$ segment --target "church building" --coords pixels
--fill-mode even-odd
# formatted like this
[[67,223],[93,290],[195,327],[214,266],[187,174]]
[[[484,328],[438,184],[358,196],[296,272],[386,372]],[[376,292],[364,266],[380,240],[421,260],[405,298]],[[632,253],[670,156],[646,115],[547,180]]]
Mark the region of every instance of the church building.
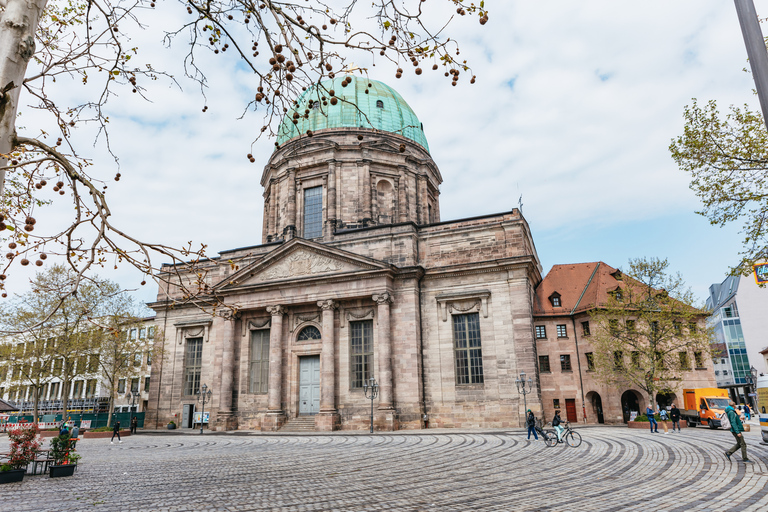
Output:
[[[261,176],[264,200],[262,244],[224,251],[191,270],[181,266],[163,268],[204,291],[194,301],[184,301],[183,290],[172,286],[161,289],[155,303],[158,353],[153,363],[146,427],[159,428],[172,421],[189,428],[201,406],[197,393],[203,384],[213,392],[200,419],[214,430],[252,429],[273,431],[303,422],[316,430],[367,429],[371,416],[370,383],[377,383],[373,419],[376,430],[416,429],[428,427],[518,427],[523,425],[524,405],[541,413],[534,325],[535,289],[542,279],[541,267],[527,222],[519,210],[456,220],[441,220],[439,197],[442,176],[430,153],[421,121],[398,93],[382,82],[346,75],[307,90],[282,120],[276,148]],[[524,400],[515,383],[521,372],[533,377],[533,392]],[[218,301],[230,307],[213,310],[199,305]]]

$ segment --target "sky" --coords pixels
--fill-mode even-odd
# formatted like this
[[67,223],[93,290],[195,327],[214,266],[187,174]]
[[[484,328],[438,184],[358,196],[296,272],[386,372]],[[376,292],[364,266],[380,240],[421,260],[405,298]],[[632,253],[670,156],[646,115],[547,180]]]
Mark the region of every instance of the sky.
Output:
[[[709,286],[724,279],[729,267],[737,263],[741,239],[738,225],[715,227],[695,212],[701,205],[689,187],[689,177],[677,168],[667,149],[672,139],[683,132],[683,109],[695,97],[702,103],[715,98],[722,109],[731,104],[757,106],[734,3],[717,0],[648,1],[644,2],[486,0],[490,20],[483,26],[471,17],[455,19],[446,31],[458,42],[478,81],[470,86],[465,74],[455,88],[440,72],[427,71],[419,77],[409,69],[397,80],[394,67],[354,56],[356,65],[368,68],[369,76],[395,87],[423,122],[432,155],[444,178],[440,198],[442,221],[512,210],[521,203],[545,274],[556,264],[601,261],[615,267],[626,267],[630,257],[668,257],[671,271],[679,271],[703,303]],[[150,86],[146,100],[124,89],[106,105],[110,118],[110,143],[119,160],[121,181],[108,183],[114,223],[146,240],[174,245],[207,243],[209,253],[261,243],[263,200],[260,178],[275,141],[265,138],[254,142],[262,125],[260,113],[242,114],[258,83],[231,54],[202,57],[210,83],[204,97],[195,83],[183,79],[184,38],[167,48],[162,47],[163,27],[187,14],[179,3],[162,0],[146,21],[147,29],[132,35],[142,57],[177,76],[178,84],[162,79]],[[80,128],[76,134],[95,174],[109,180],[117,168],[92,128]],[[151,282],[141,287],[142,276],[129,268],[101,271],[146,302],[154,299],[158,288]],[[39,214],[43,225],[54,225],[71,214],[71,208],[59,200]],[[430,0],[423,4],[428,20],[438,25],[450,12],[448,0]],[[87,85],[62,80],[57,92],[62,100],[75,101],[89,91]],[[24,108],[19,122],[29,134],[35,132],[40,114]],[[8,281],[12,292],[23,292],[28,277],[19,271]],[[755,2],[759,15],[768,16],[768,0]],[[257,163],[248,162],[247,153],[253,153]]]

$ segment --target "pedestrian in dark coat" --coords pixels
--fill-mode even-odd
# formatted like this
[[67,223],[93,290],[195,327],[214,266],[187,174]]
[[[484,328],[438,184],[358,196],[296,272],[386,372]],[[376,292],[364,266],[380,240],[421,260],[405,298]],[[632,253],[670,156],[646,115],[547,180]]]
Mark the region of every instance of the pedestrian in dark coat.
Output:
[[534,415],[529,408],[527,417],[528,437],[529,440],[532,432],[536,441],[538,438],[535,428],[536,421]]
[[736,402],[731,401],[725,411],[731,426],[730,430],[736,440],[736,444],[725,453],[726,457],[730,460],[731,455],[740,448],[743,462],[748,463],[753,462],[747,458],[746,443],[743,434],[744,430],[742,422],[734,407]]
[[119,443],[122,443],[120,436],[120,425],[119,421],[115,421],[115,423],[113,429],[113,434],[111,440],[111,444],[114,444],[114,439],[116,435]]
[[131,434],[136,434],[136,430],[138,425],[138,421],[136,416],[133,416],[131,420],[130,426],[130,430]]
[[673,424],[672,432],[674,432],[676,426],[679,433],[680,431],[680,412],[678,408],[676,408],[675,404],[671,404],[670,417]]

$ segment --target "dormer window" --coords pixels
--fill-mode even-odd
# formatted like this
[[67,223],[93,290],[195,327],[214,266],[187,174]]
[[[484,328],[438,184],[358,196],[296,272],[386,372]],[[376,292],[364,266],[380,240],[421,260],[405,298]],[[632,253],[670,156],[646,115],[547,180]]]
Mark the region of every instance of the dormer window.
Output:
[[550,295],[549,299],[553,307],[561,307],[561,296],[559,293],[555,292],[551,295]]
[[384,104],[382,100],[377,100],[376,103],[376,107],[379,108],[383,109],[384,108]]
[[621,289],[622,288],[616,288],[612,293],[614,297],[617,301],[622,302],[623,300],[623,293]]
[[621,271],[622,270],[617,269],[616,271],[610,274],[615,279],[619,281],[623,280],[623,275]]

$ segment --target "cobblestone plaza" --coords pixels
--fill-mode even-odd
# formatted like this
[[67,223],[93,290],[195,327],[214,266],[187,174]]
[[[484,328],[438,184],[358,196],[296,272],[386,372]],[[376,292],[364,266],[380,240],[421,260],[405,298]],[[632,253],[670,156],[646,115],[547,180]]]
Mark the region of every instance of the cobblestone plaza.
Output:
[[[578,449],[560,445],[547,449],[542,441],[528,441],[523,431],[481,431],[458,433],[454,431],[361,434],[281,435],[246,432],[193,434],[140,433],[113,445],[106,439],[81,440],[77,448],[83,458],[74,477],[57,479],[27,475],[22,483],[2,485],[3,511],[248,511],[362,511],[573,510],[755,510],[768,510],[768,447],[761,445],[759,432],[746,433],[751,464],[742,463],[737,452],[729,462],[722,453],[734,443],[730,432],[693,429],[667,435],[623,428],[579,428],[584,441]],[[7,449],[7,437],[0,437],[0,450]]]

